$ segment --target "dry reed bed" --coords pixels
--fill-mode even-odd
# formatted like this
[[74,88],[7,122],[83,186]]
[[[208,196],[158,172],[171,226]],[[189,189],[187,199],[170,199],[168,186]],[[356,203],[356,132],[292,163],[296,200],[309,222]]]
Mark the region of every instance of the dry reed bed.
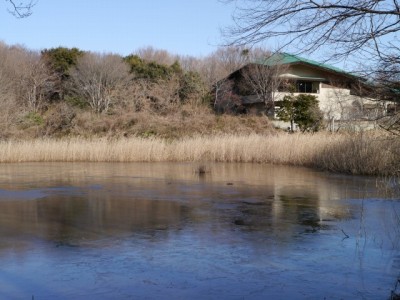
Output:
[[134,138],[113,140],[103,139],[91,140],[79,139],[57,140],[7,141],[0,142],[0,162],[84,162],[148,162],[171,161],[185,161],[247,162],[284,164],[313,167],[338,172],[357,174],[394,174],[400,169],[399,162],[399,141],[383,136],[360,134],[350,135],[319,133],[311,135],[297,134],[285,134],[266,136],[254,134],[245,136],[235,135],[201,136],[170,141],[157,138]]

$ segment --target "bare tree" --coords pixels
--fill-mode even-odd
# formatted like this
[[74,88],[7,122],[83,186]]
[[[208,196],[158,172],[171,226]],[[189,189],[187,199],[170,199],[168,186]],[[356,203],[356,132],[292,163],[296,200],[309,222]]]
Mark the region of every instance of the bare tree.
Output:
[[38,53],[34,52],[27,52],[22,67],[19,84],[21,97],[24,102],[30,111],[35,113],[39,111],[46,100],[48,100],[49,96],[52,92],[56,75],[47,68],[47,64],[43,61]]
[[269,51],[259,47],[255,47],[250,49],[245,47],[236,47],[232,46],[230,47],[223,47],[218,49],[198,62],[196,71],[200,73],[205,83],[210,87],[220,80],[226,77],[233,72],[241,68],[248,63],[253,61],[270,53]]
[[47,101],[52,91],[55,74],[47,68],[46,64],[42,59],[40,53],[34,51],[30,51],[22,47],[16,46],[10,47],[2,47],[2,59],[1,66],[2,72],[10,83],[7,85],[12,87],[16,103],[25,109],[27,109],[31,112],[38,112],[42,107],[45,101]]
[[75,93],[88,103],[90,106],[96,113],[107,112],[112,104],[118,100],[125,89],[126,85],[130,82],[131,76],[129,73],[129,67],[120,56],[111,54],[106,54],[84,53],[86,54],[79,58],[76,67],[72,70],[71,75],[72,82]]
[[8,128],[16,124],[18,118],[20,121],[22,116],[26,116],[26,112],[33,113],[37,113],[41,111],[43,107],[48,104],[49,97],[53,89],[54,75],[48,68],[38,52],[28,50],[22,47],[16,46],[7,46],[0,43],[0,109],[2,112],[0,119],[0,130],[6,132]]
[[5,43],[0,42],[0,88],[1,90],[0,95],[9,94],[12,92],[13,88],[13,82],[15,81],[15,77],[11,74],[13,73],[12,66],[13,62],[10,61],[10,52],[9,47],[4,44]]
[[177,59],[177,56],[170,53],[166,50],[156,49],[150,46],[142,48],[140,48],[134,52],[138,56],[142,59],[148,62],[154,62],[158,64],[165,65],[170,65],[174,63]]
[[11,8],[10,7],[9,12],[18,18],[24,18],[30,16],[32,13],[32,8],[36,5],[36,1],[32,0],[26,1],[22,1],[18,0],[18,3],[14,0],[4,0],[9,3]]
[[0,115],[0,130],[4,133],[8,128],[15,120],[14,120],[16,113],[19,109],[17,104],[16,83],[16,79],[15,74],[13,68],[13,63],[10,59],[10,52],[9,47],[2,43],[0,43],[0,111],[2,112]]
[[276,37],[285,40],[282,46],[293,45],[304,51],[314,51],[322,47],[329,47],[334,46],[334,55],[338,57],[356,53],[373,54],[385,60],[392,59],[399,61],[399,40],[396,34],[400,29],[400,5],[398,0],[334,0],[330,1],[322,0],[236,0],[238,7],[234,16],[237,26],[231,28],[226,32],[234,44],[241,44],[256,43]]
[[265,65],[261,64],[257,64],[253,63],[248,65],[244,67],[241,73],[245,81],[245,84],[249,86],[251,92],[257,95],[258,99],[265,103],[267,111],[274,109],[275,100],[275,96],[278,91],[279,86],[280,86],[284,79],[283,74],[287,68],[287,66],[281,64],[277,64],[270,66]]
[[221,68],[228,74],[229,74],[239,69],[249,62],[249,51],[247,47],[241,46],[229,46],[231,47],[221,48],[216,51],[214,55],[218,58],[218,62]]
[[177,59],[179,62],[182,69],[183,70],[187,72],[199,72],[202,66],[203,61],[202,59],[191,56],[178,56]]
[[127,86],[126,91],[126,96],[121,99],[121,106],[124,111],[135,112],[143,111],[144,110],[148,110],[150,105],[148,99],[149,92],[152,84],[148,80],[144,79],[135,79]]
[[169,78],[164,80],[160,80],[156,83],[152,83],[148,92],[148,98],[150,101],[150,106],[153,110],[161,113],[168,112],[168,110],[176,108],[180,103],[179,92],[180,84],[178,76],[172,76]]
[[213,106],[214,110],[219,113],[230,112],[236,112],[241,104],[241,100],[239,96],[233,92],[233,88],[235,84],[234,80],[228,79],[224,79],[219,81],[214,85],[214,89]]

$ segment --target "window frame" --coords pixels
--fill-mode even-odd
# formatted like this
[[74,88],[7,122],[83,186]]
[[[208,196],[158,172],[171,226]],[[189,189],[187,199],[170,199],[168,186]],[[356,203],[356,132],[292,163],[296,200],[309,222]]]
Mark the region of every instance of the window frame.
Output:
[[[303,80],[297,80],[296,83],[296,93],[314,94],[318,94],[319,92],[319,84],[318,82]],[[316,88],[316,87],[318,83],[318,88]]]

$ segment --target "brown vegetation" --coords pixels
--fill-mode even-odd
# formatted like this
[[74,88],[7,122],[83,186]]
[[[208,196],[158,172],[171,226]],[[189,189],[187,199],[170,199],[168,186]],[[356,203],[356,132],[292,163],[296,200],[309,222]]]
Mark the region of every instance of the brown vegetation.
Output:
[[276,131],[266,116],[247,116],[215,115],[209,107],[188,105],[179,106],[179,109],[166,108],[164,113],[155,113],[150,109],[137,112],[119,110],[113,111],[108,114],[97,114],[89,110],[82,110],[71,107],[63,103],[52,106],[42,115],[32,113],[22,114],[12,123],[8,127],[4,126],[0,136],[0,140],[28,140],[38,138],[72,138],[76,137],[87,138],[155,137],[169,139],[200,135],[231,134],[248,134],[252,133],[267,134]]
[[78,162],[82,161],[101,162],[150,162],[165,161],[216,162],[261,163],[282,164],[312,167],[341,173],[372,175],[398,175],[400,170],[400,163],[398,159],[400,153],[399,140],[391,140],[383,135],[369,134],[334,134],[320,133],[311,135],[305,134],[283,134],[273,135],[250,134],[246,135],[230,134],[223,134],[207,136],[196,136],[170,140],[152,137],[111,138],[85,139],[79,138],[55,140],[51,139],[39,139],[28,141],[6,141],[0,142],[0,162],[52,162],[61,161]]

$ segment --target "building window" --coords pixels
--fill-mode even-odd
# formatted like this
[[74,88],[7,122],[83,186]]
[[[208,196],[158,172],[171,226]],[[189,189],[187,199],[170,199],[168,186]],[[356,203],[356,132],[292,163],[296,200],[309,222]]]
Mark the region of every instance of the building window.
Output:
[[318,93],[318,89],[319,85],[318,82],[302,81],[297,81],[296,84],[296,92],[299,93]]

